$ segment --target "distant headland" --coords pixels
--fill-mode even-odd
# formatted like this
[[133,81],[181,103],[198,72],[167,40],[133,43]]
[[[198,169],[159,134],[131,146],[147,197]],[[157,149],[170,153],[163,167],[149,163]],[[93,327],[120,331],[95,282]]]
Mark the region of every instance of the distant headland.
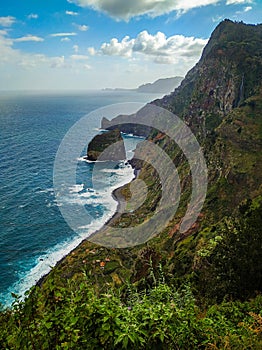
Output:
[[106,88],[102,90],[104,91],[131,91],[145,93],[159,93],[168,94],[175,90],[174,89],[178,87],[183,79],[183,77],[177,76],[174,77],[166,78],[159,79],[152,83],[148,83],[141,85],[137,88],[133,89],[117,88]]

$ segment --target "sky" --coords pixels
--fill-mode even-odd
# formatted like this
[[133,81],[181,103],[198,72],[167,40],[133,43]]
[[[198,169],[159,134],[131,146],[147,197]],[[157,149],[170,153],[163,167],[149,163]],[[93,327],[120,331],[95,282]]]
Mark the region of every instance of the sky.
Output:
[[9,0],[0,2],[0,90],[90,90],[106,88],[135,88],[139,85],[159,79],[175,76],[185,76],[188,70],[194,66],[201,56],[202,51],[215,27],[225,18],[255,24],[262,22],[262,0],[21,0]]

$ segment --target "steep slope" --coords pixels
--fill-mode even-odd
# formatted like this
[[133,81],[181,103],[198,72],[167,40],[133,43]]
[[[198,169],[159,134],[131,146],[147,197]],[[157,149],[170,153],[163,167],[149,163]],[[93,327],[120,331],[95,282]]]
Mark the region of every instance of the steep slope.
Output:
[[149,93],[160,93],[167,94],[171,92],[177,87],[178,87],[181,82],[184,79],[181,77],[173,77],[169,78],[165,78],[159,79],[152,83],[148,83],[146,84],[140,85],[137,89],[138,92]]
[[[161,262],[162,272],[169,283],[178,284],[190,280],[199,296],[199,299],[221,301],[224,297],[247,298],[262,290],[261,272],[262,264],[261,228],[262,224],[262,186],[262,85],[262,25],[254,26],[236,23],[226,20],[219,25],[212,35],[199,63],[189,72],[179,88],[170,95],[152,103],[174,112],[189,125],[201,144],[208,167],[208,185],[206,201],[197,222],[185,233],[179,233],[179,223],[185,213],[191,194],[192,177],[186,157],[176,144],[157,130],[152,131],[149,138],[151,142],[161,147],[174,163],[178,171],[182,190],[179,207],[169,224],[156,232],[156,236],[146,244],[126,249],[110,249],[85,241],[74,252],[68,256],[52,271],[43,285],[47,287],[50,280],[62,285],[69,278],[77,280],[82,278],[84,270],[91,284],[95,284],[99,290],[105,290],[108,285],[119,286],[128,278],[140,288],[145,288],[152,283],[152,268],[157,276],[159,272],[157,267]],[[149,220],[155,212],[162,194],[162,185],[156,170],[150,164],[138,162],[134,159],[133,164],[140,169],[138,180],[144,181],[148,188],[147,197],[141,206],[134,211],[125,213],[112,222],[112,226],[123,228],[136,226]],[[110,236],[110,228],[94,234],[94,243],[98,237],[113,246],[119,238]],[[129,199],[130,195],[129,185],[122,188],[122,195]],[[139,187],[132,190],[132,194],[139,197]],[[98,262],[106,262],[102,270]],[[203,289],[203,285],[212,287]]]
[[[261,317],[262,293],[262,69],[262,25],[252,26],[226,20],[219,25],[212,35],[199,63],[189,72],[179,88],[170,95],[145,107],[135,115],[116,117],[117,128],[126,120],[124,127],[148,134],[149,148],[156,146],[166,153],[178,170],[181,187],[180,205],[168,224],[160,229],[155,225],[155,237],[146,243],[124,249],[107,248],[116,245],[121,236],[111,235],[111,228],[135,228],[152,217],[158,206],[164,191],[159,169],[165,173],[164,159],[158,156],[156,167],[140,159],[133,159],[132,163],[139,171],[138,179],[118,190],[127,200],[127,206],[132,205],[132,197],[140,199],[142,186],[135,186],[135,181],[143,181],[147,186],[147,194],[140,206],[114,218],[108,226],[95,234],[91,240],[104,240],[106,247],[85,241],[59,263],[31,292],[25,303],[16,303],[14,309],[0,314],[0,342],[5,348],[28,349],[44,348],[87,349],[222,349],[262,349]],[[154,105],[158,105],[179,115],[197,136],[206,160],[208,171],[207,198],[197,221],[187,232],[179,233],[179,224],[187,209],[192,190],[192,175],[187,158],[178,145],[158,129],[135,129],[131,124],[149,117]],[[175,118],[164,114],[162,122],[174,124]],[[140,155],[143,160],[149,150],[140,147]],[[164,179],[169,183],[172,177]]]
[[247,25],[243,23],[235,23],[229,20],[225,20],[216,28],[203,52],[201,59],[195,67],[189,71],[182,83],[173,93],[160,100],[153,101],[154,103],[163,107],[184,118],[198,135],[204,136],[210,132],[221,123],[223,117],[235,108],[239,106],[249,97],[260,93],[259,89],[261,85],[262,77],[262,25]]
[[91,161],[95,161],[99,158],[100,162],[102,159],[103,161],[107,160],[114,161],[126,159],[126,155],[125,151],[124,142],[120,132],[117,128],[114,130],[105,132],[102,134],[96,135],[91,141],[88,146],[87,155],[87,159]]

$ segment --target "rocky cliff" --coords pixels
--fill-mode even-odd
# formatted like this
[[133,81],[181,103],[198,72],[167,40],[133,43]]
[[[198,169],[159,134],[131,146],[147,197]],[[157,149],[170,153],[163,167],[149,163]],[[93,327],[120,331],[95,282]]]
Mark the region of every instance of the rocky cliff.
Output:
[[102,161],[115,161],[122,160],[126,159],[126,156],[124,142],[120,132],[118,129],[115,129],[95,136],[90,142],[88,146],[87,153],[87,159],[91,161],[101,160]]
[[[199,298],[213,302],[221,301],[225,298],[247,298],[262,290],[262,248],[261,244],[262,210],[262,68],[262,25],[252,26],[225,20],[217,27],[204,50],[200,61],[187,75],[179,88],[170,95],[151,103],[171,111],[184,120],[198,138],[206,160],[208,171],[208,184],[206,200],[198,219],[187,232],[180,234],[179,225],[186,211],[191,196],[192,174],[187,158],[175,143],[158,130],[147,130],[149,141],[163,150],[173,162],[178,172],[181,188],[179,207],[168,224],[160,229],[155,222],[155,237],[145,244],[125,249],[112,249],[100,247],[93,243],[85,241],[50,274],[50,278],[60,283],[70,278],[81,279],[83,268],[90,282],[96,285],[99,290],[104,290],[104,285],[121,286],[127,278],[139,289],[145,288],[153,283],[152,271],[159,276],[159,263],[167,282],[178,285],[186,281],[192,283]],[[161,201],[163,186],[157,170],[147,162],[141,162],[138,179],[147,185],[147,195],[142,204],[133,211],[126,212],[111,223],[112,227],[127,228],[135,227],[149,221]],[[108,227],[93,236],[93,242],[102,238],[107,246],[116,246],[120,237],[111,235]],[[151,109],[145,108],[130,118],[135,122],[136,118],[142,118]],[[121,195],[130,200],[130,185],[121,189]],[[110,264],[106,263],[102,270],[95,262],[110,258]],[[139,187],[132,188],[132,196],[140,198]],[[125,120],[125,116],[120,116],[118,120],[120,127]]]
[[212,34],[208,43],[204,49],[201,59],[192,70],[190,70],[181,84],[174,92],[162,99],[152,102],[169,110],[183,118],[199,137],[204,136],[216,128],[227,114],[235,108],[241,106],[247,98],[260,93],[262,77],[262,25],[247,25],[243,23],[235,23],[229,20],[225,20],[219,24]]

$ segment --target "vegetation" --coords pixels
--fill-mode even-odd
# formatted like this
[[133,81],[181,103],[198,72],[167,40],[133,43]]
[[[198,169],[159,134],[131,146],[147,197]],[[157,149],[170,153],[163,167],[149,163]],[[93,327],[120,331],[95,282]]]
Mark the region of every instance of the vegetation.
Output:
[[[262,217],[262,164],[261,160],[262,148],[262,77],[261,44],[262,25],[251,26],[226,20],[221,23],[212,35],[200,61],[187,75],[179,88],[172,94],[154,103],[175,112],[184,119],[199,139],[207,162],[209,181],[206,201],[197,222],[184,234],[179,233],[179,223],[185,212],[191,193],[191,178],[189,166],[185,158],[174,142],[155,130],[146,130],[146,134],[150,133],[149,139],[163,149],[173,161],[178,171],[181,184],[180,205],[174,217],[164,229],[146,244],[124,249],[113,249],[102,247],[88,241],[84,241],[31,290],[25,301],[16,300],[11,310],[3,310],[0,314],[0,348],[9,349],[187,349],[262,349],[262,241],[261,237]],[[150,164],[132,161],[140,169],[139,177],[147,186],[147,198],[140,207],[121,216],[116,216],[111,224],[117,227],[134,227],[152,216],[161,196],[161,182],[156,170]],[[104,237],[106,243],[113,239],[102,230],[93,237]],[[131,198],[129,187],[125,186],[120,192],[127,200]],[[128,123],[123,131],[130,132]]]
[[128,284],[124,285],[125,293],[109,289],[106,293],[99,295],[90,286],[86,280],[79,284],[69,281],[66,287],[55,288],[50,284],[48,295],[42,294],[38,287],[32,289],[30,297],[24,302],[15,301],[13,309],[3,312],[0,317],[0,325],[1,329],[0,338],[1,348],[6,349],[143,349],[258,349],[262,347],[262,295],[248,302],[225,302],[219,305],[212,306],[205,310],[200,309],[195,300],[190,287],[186,285],[177,290],[160,281],[147,291],[138,292],[133,286]]

